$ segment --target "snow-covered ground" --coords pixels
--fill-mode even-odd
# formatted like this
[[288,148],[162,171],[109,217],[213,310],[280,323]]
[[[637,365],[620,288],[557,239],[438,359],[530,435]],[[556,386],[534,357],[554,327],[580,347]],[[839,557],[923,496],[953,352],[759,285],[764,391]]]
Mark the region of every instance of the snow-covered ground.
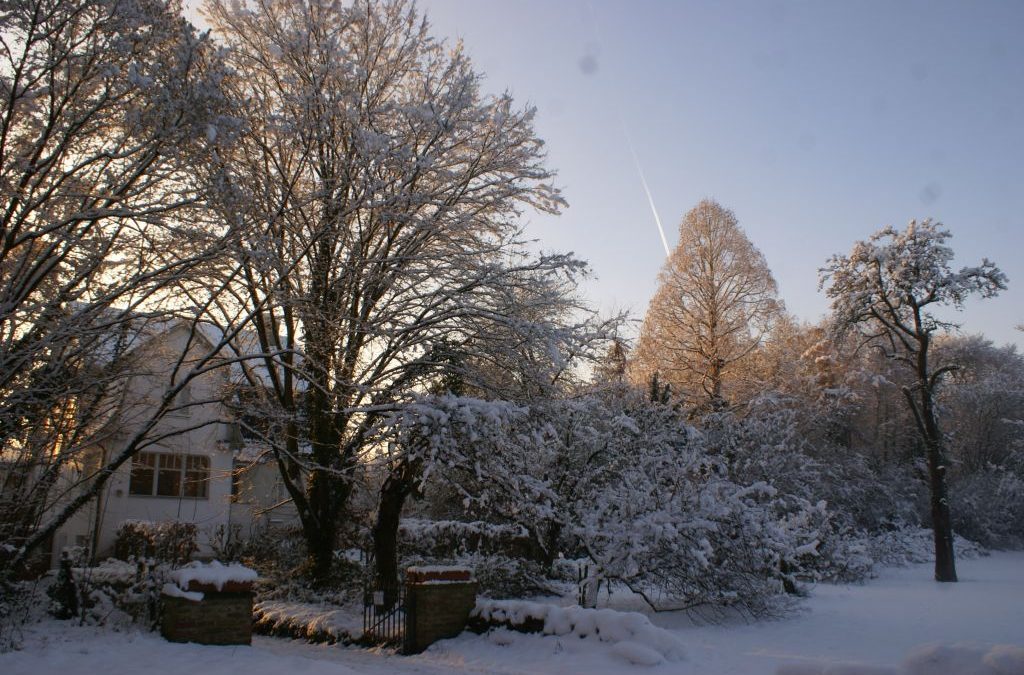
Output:
[[311,644],[257,636],[252,647],[206,647],[168,643],[153,634],[121,634],[48,622],[29,628],[23,651],[0,655],[0,673],[11,675],[57,673],[61,675],[128,674],[167,675],[194,672],[210,675],[279,675],[283,673],[347,675],[351,673],[581,673],[596,674],[626,672],[765,675],[859,675],[870,673],[921,675],[1024,675],[1024,553],[996,553],[989,557],[959,562],[961,583],[940,585],[930,580],[930,565],[886,570],[881,577],[861,586],[819,586],[794,615],[777,621],[696,626],[681,613],[653,615],[654,623],[674,633],[686,648],[683,660],[652,666],[631,665],[628,651],[593,639],[518,634],[503,630],[484,636],[468,634],[437,644],[421,656],[401,657],[380,651]]

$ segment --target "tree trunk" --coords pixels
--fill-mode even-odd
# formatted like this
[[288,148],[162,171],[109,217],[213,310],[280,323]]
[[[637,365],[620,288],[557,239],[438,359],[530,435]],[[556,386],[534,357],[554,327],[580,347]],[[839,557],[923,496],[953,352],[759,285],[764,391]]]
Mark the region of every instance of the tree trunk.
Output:
[[314,587],[324,587],[330,583],[330,577],[342,518],[347,512],[348,499],[351,492],[351,486],[346,479],[337,475],[337,466],[332,466],[332,471],[317,469],[310,473],[307,497],[309,517],[303,519],[304,531],[309,557],[309,572]]
[[322,588],[329,585],[333,559],[337,541],[337,523],[327,514],[320,514],[311,521],[320,524],[304,528],[309,558],[309,573],[314,587]]
[[[307,490],[307,502],[311,515],[304,527],[310,558],[310,572],[314,586],[323,587],[329,584],[340,519],[346,508],[349,488],[347,478],[341,475],[341,470],[348,469],[348,454],[341,447],[341,437],[338,420],[332,410],[335,404],[327,394],[331,383],[322,364],[312,375],[306,406],[312,459],[317,467],[310,472]],[[329,364],[328,352],[318,332],[311,330],[309,353],[311,363]]]
[[946,463],[942,447],[941,436],[932,401],[930,388],[924,387],[922,391],[922,415],[926,433],[926,442],[930,489],[930,501],[935,551],[935,580],[941,582],[957,582],[955,564],[951,518],[946,483]]
[[[375,560],[375,576],[377,583],[387,596],[390,588],[392,594],[398,580],[398,559],[397,542],[401,513],[406,499],[413,490],[415,483],[413,469],[404,461],[397,470],[391,472],[381,487],[377,518],[373,531],[373,540]],[[386,603],[390,604],[394,599],[386,597]]]
[[558,555],[558,545],[562,532],[562,527],[561,523],[555,522],[550,524],[547,528],[544,540],[544,547],[541,553],[543,557],[541,561],[546,571],[551,572],[555,561]]
[[941,582],[957,582],[955,564],[951,518],[946,483],[947,464],[943,450],[943,440],[934,405],[933,387],[944,369],[934,373],[930,371],[928,358],[930,342],[930,334],[922,328],[923,323],[919,309],[915,313],[916,338],[917,342],[916,361],[918,403],[910,389],[904,388],[904,393],[913,413],[920,433],[925,443],[929,476],[930,502],[935,554],[935,580]]

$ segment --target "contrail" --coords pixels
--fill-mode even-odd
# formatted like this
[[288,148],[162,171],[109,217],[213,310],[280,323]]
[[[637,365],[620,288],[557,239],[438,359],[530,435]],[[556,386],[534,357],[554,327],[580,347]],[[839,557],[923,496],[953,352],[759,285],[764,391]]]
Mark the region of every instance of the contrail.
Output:
[[[671,254],[663,226],[655,205],[654,200],[634,146],[620,110],[615,106],[620,123],[635,166],[637,170],[660,235],[661,240],[667,257]],[[604,43],[592,3],[588,1],[587,4],[595,37],[599,44]]]
[[634,164],[637,170],[660,235],[661,240],[667,257],[670,256],[670,250],[662,223],[654,202],[653,197],[646,179],[630,136],[624,122],[620,120],[623,128],[623,132],[630,150]]

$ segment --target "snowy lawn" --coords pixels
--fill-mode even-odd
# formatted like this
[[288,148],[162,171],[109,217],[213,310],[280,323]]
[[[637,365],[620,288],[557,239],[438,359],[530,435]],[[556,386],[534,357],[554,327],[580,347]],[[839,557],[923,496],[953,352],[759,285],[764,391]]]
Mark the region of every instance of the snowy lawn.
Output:
[[[869,673],[897,673],[901,675],[1024,675],[1024,553],[995,553],[990,557],[960,562],[961,583],[941,585],[930,580],[930,564],[885,571],[881,577],[861,586],[819,586],[796,614],[783,620],[696,627],[679,613],[653,615],[652,622],[672,632],[684,644],[685,659],[653,666],[631,665],[629,650],[592,639],[520,634],[501,629],[484,636],[468,634],[437,644],[421,656],[401,657],[382,651],[309,644],[285,639],[256,637],[252,647],[207,647],[171,644],[152,634],[121,634],[48,622],[29,628],[24,651],[0,655],[0,674],[9,675],[56,673],[63,675],[115,675],[144,672],[148,675],[168,675],[195,672],[211,675],[242,674],[246,675],[384,673],[607,673],[628,672],[759,675],[859,675]],[[917,649],[911,668],[902,669],[903,660]]]

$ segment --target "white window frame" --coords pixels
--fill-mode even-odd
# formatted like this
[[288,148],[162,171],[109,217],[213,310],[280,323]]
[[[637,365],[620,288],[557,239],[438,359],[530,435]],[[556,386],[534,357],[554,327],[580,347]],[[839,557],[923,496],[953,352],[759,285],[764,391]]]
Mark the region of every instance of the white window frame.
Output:
[[135,497],[150,497],[201,500],[209,499],[210,459],[209,455],[159,452],[140,452],[133,458],[129,483],[129,495]]

